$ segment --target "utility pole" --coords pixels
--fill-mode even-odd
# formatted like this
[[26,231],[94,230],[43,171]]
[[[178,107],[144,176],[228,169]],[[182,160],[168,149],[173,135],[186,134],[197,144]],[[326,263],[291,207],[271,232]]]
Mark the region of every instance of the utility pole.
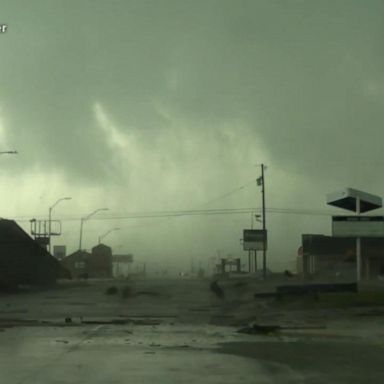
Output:
[[[360,237],[356,237],[356,259],[357,279],[357,283],[359,283],[361,279],[361,269],[362,265],[361,254],[361,239]],[[356,210],[357,216],[360,216],[361,212],[361,204],[360,197],[357,197],[356,204]]]
[[264,164],[261,164],[261,168],[262,186],[262,228],[264,232],[264,236],[263,255],[263,276],[265,279],[266,275],[266,246],[267,248],[266,239],[266,217],[265,196],[265,183],[264,168],[265,168]]
[[[250,250],[248,250],[248,259],[249,269],[249,273],[252,273],[252,251]],[[254,212],[251,212],[251,229],[253,229],[254,221]],[[255,261],[256,259],[256,250],[255,252]]]
[[264,164],[261,164],[261,175],[257,180],[257,185],[262,187],[262,218],[263,240],[263,276],[265,279],[266,275],[266,249],[267,245],[266,228],[266,217],[265,196],[265,177],[264,173],[266,168]]

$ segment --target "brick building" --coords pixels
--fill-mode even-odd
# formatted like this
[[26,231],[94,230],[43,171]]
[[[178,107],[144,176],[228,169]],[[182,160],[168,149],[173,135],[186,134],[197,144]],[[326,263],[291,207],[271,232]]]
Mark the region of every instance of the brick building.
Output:
[[93,247],[91,253],[79,250],[67,256],[61,260],[62,265],[70,271],[72,278],[112,278],[112,252],[111,248],[103,244],[96,245],[98,246]]
[[72,278],[85,278],[89,277],[89,259],[91,255],[88,252],[79,250],[65,257],[61,260],[61,264],[69,271]]

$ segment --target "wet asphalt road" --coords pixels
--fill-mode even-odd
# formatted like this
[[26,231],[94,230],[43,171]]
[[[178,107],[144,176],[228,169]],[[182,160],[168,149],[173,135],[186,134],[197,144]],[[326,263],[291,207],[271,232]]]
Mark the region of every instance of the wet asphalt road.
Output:
[[[375,323],[374,330],[357,335],[354,331],[360,324],[355,322],[327,324],[327,329],[307,332],[285,332],[265,336],[241,334],[236,331],[243,320],[250,319],[263,309],[252,300],[247,300],[248,294],[246,290],[230,292],[223,301],[209,291],[209,282],[200,280],[167,280],[130,282],[90,282],[85,285],[65,285],[56,290],[0,296],[0,384],[97,383],[274,383],[376,383],[384,380],[383,325],[381,318],[364,320],[360,325],[366,328],[370,321]],[[112,285],[118,285],[118,294],[106,295],[105,290]]]

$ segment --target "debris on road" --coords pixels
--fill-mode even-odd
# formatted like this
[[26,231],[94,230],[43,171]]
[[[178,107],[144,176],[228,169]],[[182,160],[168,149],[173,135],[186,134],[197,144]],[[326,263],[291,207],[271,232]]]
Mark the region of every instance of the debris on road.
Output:
[[118,293],[118,288],[115,286],[110,286],[112,287],[108,287],[105,292],[106,295],[114,295]]
[[121,290],[121,294],[122,298],[127,298],[132,296],[133,295],[133,291],[131,287],[129,286],[124,286]]
[[267,335],[278,332],[282,329],[280,326],[276,325],[264,325],[252,324],[252,325],[242,328],[237,331],[238,333],[251,334],[263,335]]
[[217,281],[212,281],[210,285],[210,289],[216,296],[220,298],[224,298],[224,292],[222,288],[218,285]]
[[254,298],[272,298],[281,299],[287,296],[312,296],[317,302],[319,299],[319,293],[331,293],[350,292],[357,293],[358,291],[357,283],[319,283],[317,284],[309,284],[289,285],[285,285],[277,286],[275,292],[262,292],[254,294]]

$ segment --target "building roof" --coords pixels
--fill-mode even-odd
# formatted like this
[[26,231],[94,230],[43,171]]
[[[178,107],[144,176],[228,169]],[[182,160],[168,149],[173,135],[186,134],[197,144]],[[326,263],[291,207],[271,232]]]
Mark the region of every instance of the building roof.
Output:
[[25,284],[43,284],[52,282],[61,275],[65,275],[65,271],[60,264],[47,250],[43,248],[31,237],[13,220],[0,219],[0,282],[10,285]]
[[83,250],[78,250],[74,252],[73,253],[68,255],[61,260],[63,261],[67,261],[74,258],[79,259],[85,259],[91,256],[91,254],[90,253]]
[[334,192],[327,194],[327,204],[355,212],[357,212],[358,206],[358,200],[360,200],[360,212],[362,213],[377,209],[382,207],[382,198],[378,196],[352,188],[344,188],[344,189]]
[[34,241],[15,221],[6,219],[0,219],[0,243],[11,243],[23,241],[26,242]]
[[101,243],[97,245],[92,248],[92,254],[96,249],[96,251],[101,250],[107,250],[111,251],[112,249],[112,248],[102,243]]

